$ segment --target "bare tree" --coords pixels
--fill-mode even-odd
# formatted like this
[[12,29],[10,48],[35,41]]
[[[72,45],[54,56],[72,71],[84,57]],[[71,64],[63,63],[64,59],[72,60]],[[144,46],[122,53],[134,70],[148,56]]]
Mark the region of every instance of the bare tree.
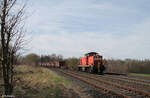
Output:
[[4,94],[7,95],[11,95],[13,91],[13,70],[14,62],[14,57],[20,49],[22,49],[24,41],[24,36],[23,27],[24,27],[22,23],[24,13],[25,5],[23,5],[20,9],[18,4],[17,6],[17,1],[19,0],[0,0],[0,31],[1,49],[2,47],[1,54],[1,58],[2,72],[4,87]]

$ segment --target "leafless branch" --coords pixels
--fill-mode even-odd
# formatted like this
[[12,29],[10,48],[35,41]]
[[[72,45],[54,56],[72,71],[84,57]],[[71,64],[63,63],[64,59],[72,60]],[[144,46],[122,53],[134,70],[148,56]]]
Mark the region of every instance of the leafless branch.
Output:
[[25,34],[23,27],[24,29],[24,25],[22,24],[24,13],[24,9],[25,11],[26,4],[25,4],[19,9],[14,12],[12,12],[12,9],[15,7],[17,0],[0,0],[0,21],[1,43],[2,51],[1,56],[2,60],[1,58],[3,73],[3,79],[4,83],[5,93],[7,95],[11,94],[13,90],[13,72],[14,56],[19,50],[23,48],[24,38]]

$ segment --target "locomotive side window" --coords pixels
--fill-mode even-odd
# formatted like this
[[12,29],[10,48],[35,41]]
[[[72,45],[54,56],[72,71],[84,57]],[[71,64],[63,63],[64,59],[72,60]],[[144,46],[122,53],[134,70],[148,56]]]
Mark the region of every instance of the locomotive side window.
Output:
[[102,58],[94,58],[94,60],[102,60]]

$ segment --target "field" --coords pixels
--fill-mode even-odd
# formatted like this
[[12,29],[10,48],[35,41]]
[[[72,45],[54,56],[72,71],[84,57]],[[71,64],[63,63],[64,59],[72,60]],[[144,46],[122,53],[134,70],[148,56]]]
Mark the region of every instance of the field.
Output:
[[130,73],[130,75],[137,76],[150,77],[150,74],[137,73]]
[[42,68],[37,68],[29,66],[22,65],[24,66],[17,66],[15,69],[16,73],[15,74],[15,83],[14,94],[16,97],[17,98],[63,98],[70,98],[67,96],[72,96],[70,95],[66,95],[69,94],[69,91],[67,91],[68,88],[69,90],[72,85],[68,80],[64,78],[59,76],[54,72],[53,72],[48,69]]

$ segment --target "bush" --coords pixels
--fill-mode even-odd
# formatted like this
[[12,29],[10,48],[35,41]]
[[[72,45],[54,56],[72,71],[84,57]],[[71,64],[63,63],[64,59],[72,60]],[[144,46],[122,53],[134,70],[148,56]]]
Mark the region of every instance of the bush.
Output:
[[107,66],[106,67],[106,72],[113,73],[120,73],[121,74],[128,73],[128,66],[126,66],[126,62],[122,60],[115,60],[111,59],[113,60],[107,60],[107,63],[103,65]]
[[133,60],[129,59],[123,60],[118,60],[110,59],[112,60],[107,60],[107,63],[105,64],[106,68],[106,72],[119,73],[150,73],[150,61],[148,60]]
[[41,57],[36,54],[32,53],[30,54],[28,54],[25,58],[25,62],[27,65],[38,66],[39,66],[40,58]]
[[80,62],[79,58],[72,57],[72,58],[65,59],[65,63],[68,68],[72,70],[73,70],[77,69],[77,65],[79,65],[79,60]]
[[136,60],[129,60],[125,62],[129,63],[128,64],[128,68],[129,66],[128,71],[131,73],[150,73],[150,61],[148,60],[142,60],[144,61]]

